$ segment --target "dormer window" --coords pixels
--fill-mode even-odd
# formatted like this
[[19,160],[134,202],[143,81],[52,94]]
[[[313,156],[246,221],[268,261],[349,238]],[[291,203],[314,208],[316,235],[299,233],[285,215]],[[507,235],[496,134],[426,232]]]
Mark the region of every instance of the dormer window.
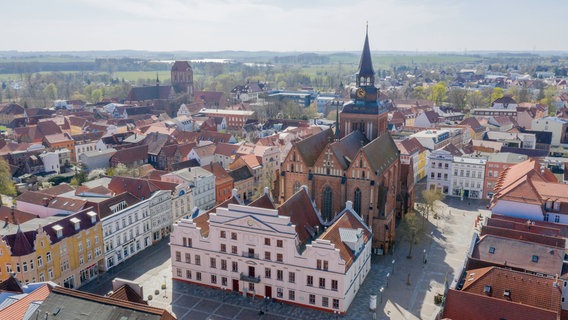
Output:
[[510,298],[511,293],[510,290],[506,289],[507,290],[504,290],[503,296],[507,298]]
[[489,253],[492,254],[496,253],[495,252],[495,247],[490,247],[489,249]]
[[73,223],[74,226],[74,229],[75,231],[79,231],[80,229],[80,220],[77,218],[74,217],[69,220]]
[[90,211],[86,214],[91,218],[91,223],[94,224],[96,223],[97,215],[94,211]]
[[488,295],[491,294],[491,286],[489,285],[485,285],[484,289],[484,293]]
[[61,239],[63,236],[63,231],[62,233],[63,227],[58,224],[51,227],[55,230],[57,238],[57,239]]
[[536,255],[532,255],[532,257],[531,261],[535,263],[538,263],[539,257]]

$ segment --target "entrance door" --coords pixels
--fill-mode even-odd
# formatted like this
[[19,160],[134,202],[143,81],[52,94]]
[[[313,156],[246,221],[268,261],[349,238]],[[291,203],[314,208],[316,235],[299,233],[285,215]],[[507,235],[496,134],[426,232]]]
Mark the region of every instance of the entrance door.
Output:
[[265,296],[269,298],[272,298],[272,293],[271,286],[265,286]]
[[235,292],[239,292],[239,280],[235,279],[233,279],[232,282],[232,290]]

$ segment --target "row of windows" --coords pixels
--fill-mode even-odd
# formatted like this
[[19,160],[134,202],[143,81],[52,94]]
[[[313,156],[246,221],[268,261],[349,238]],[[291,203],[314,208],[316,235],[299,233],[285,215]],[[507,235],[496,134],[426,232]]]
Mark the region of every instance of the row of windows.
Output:
[[[321,297],[321,307],[329,307],[329,297]],[[317,298],[315,294],[309,294],[309,303],[315,306]],[[294,290],[288,290],[288,300],[294,301],[296,299]],[[210,284],[218,284],[218,279],[217,275],[212,274],[210,277]],[[185,270],[185,278],[193,280],[193,274],[191,270]],[[277,288],[277,298],[283,298],[284,294],[284,288]],[[332,299],[332,306],[335,310],[339,308],[339,299]],[[182,268],[176,268],[176,276],[180,278],[184,276]],[[248,286],[248,290],[252,292],[256,291],[255,283],[249,282]],[[201,272],[195,272],[195,281],[203,281]],[[228,286],[228,277],[221,277],[221,286]],[[337,281],[332,279],[332,284],[334,280],[337,287]],[[325,285],[325,279],[323,279],[324,283]]]
[[[284,271],[280,269],[276,269],[276,280],[280,281],[284,281]],[[231,261],[231,272],[239,272],[239,265],[237,261]],[[326,278],[319,276],[318,283],[319,288],[326,288]],[[306,278],[306,286],[314,286],[314,277],[309,274]],[[290,271],[288,274],[288,282],[295,283],[296,279],[295,272]],[[228,267],[227,260],[221,258],[220,263],[220,269],[226,271]],[[209,266],[212,270],[217,268],[217,262],[216,258],[211,257]],[[338,290],[338,280],[331,280],[331,285],[330,289],[334,291]],[[265,278],[270,279],[272,278],[272,269],[267,267],[265,269]],[[197,265],[201,265],[201,259],[200,255],[194,255],[193,264]],[[190,253],[185,253],[185,263],[190,264],[192,260]],[[256,276],[255,267],[249,267],[249,276],[254,277]],[[177,262],[181,262],[182,260],[181,252],[176,251],[175,258]],[[321,265],[318,269],[321,269]]]

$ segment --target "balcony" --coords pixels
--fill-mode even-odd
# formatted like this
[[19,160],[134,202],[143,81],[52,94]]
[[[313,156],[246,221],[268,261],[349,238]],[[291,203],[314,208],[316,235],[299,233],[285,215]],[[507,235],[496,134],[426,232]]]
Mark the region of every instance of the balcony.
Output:
[[240,273],[240,280],[249,282],[258,283],[260,282],[260,276],[256,277],[244,274],[245,273]]
[[254,259],[259,259],[259,254],[248,252],[242,252],[242,257],[244,257]]

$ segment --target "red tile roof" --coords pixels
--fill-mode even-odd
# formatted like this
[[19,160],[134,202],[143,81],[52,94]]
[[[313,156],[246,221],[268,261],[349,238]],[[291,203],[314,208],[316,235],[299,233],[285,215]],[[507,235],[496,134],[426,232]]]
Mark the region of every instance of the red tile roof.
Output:
[[540,320],[559,320],[558,313],[553,311],[537,308],[530,306],[498,299],[478,294],[450,289],[447,294],[444,311],[443,315],[445,319],[460,320],[500,319],[531,320],[539,319]]
[[[501,268],[493,267],[469,270],[467,273],[462,291],[489,296],[497,300],[502,300],[532,306],[538,308],[545,309],[559,313],[560,309],[562,292],[561,286],[561,282],[556,283],[555,279],[547,278],[527,273]],[[490,293],[485,293],[485,287],[490,285]],[[507,289],[509,292],[509,296],[504,295]]]
[[6,307],[0,311],[0,319],[5,320],[18,320],[23,319],[24,316],[29,307],[30,303],[45,300],[51,292],[50,285],[44,284],[38,288],[28,294],[24,297]]
[[292,224],[295,225],[295,230],[301,245],[305,245],[308,241],[312,240],[312,236],[310,233],[319,228],[319,230],[323,230],[323,226],[316,210],[314,207],[308,194],[307,188],[303,187],[282,204],[278,209],[278,214],[282,216],[289,216]]
[[215,177],[215,184],[217,185],[221,185],[233,181],[233,179],[227,172],[220,164],[215,162],[211,162],[210,164],[202,167],[204,169],[212,173]]
[[339,250],[341,258],[345,261],[345,270],[347,271],[356,258],[356,254],[341,238],[340,229],[348,229],[361,230],[363,239],[363,243],[366,243],[372,239],[372,232],[364,223],[356,213],[350,209],[346,208],[335,218],[336,220],[326,230],[320,237],[319,239],[328,240]]

